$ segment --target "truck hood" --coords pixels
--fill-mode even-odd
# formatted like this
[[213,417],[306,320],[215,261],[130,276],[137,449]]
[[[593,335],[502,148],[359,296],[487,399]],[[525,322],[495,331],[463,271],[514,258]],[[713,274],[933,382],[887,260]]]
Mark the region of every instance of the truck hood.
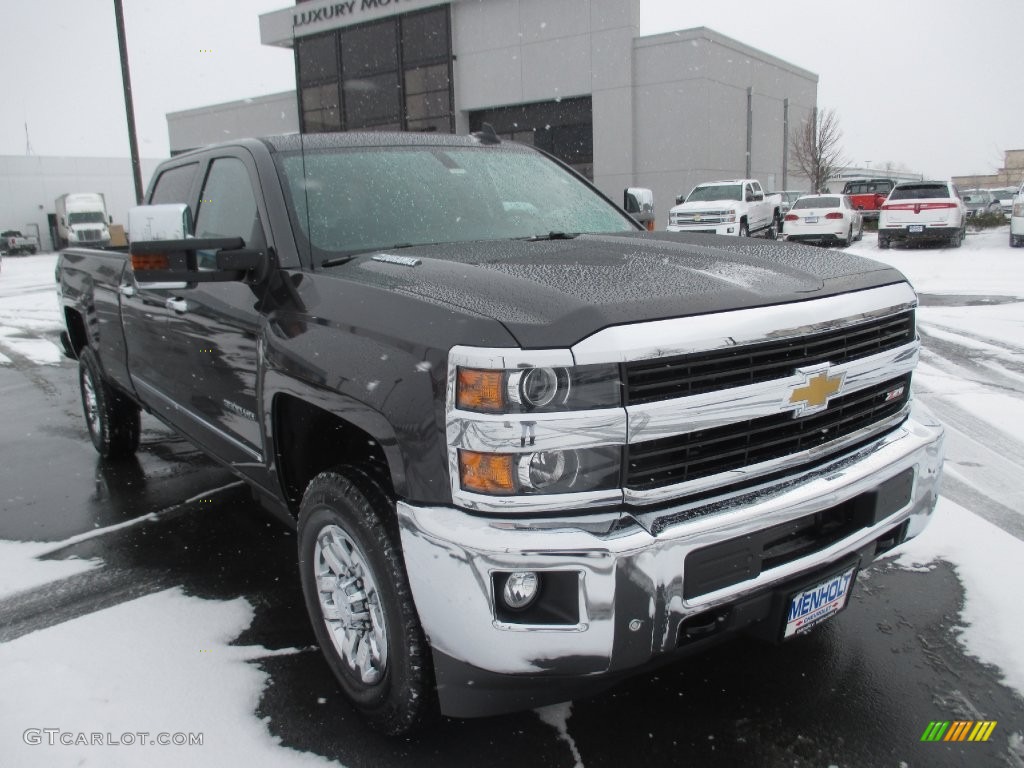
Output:
[[[410,247],[359,256],[353,261],[326,271],[333,276],[382,287],[492,318],[503,324],[523,348],[568,347],[608,326],[798,301],[898,282],[905,278],[889,266],[838,252],[779,242],[666,232],[637,234],[583,235],[571,240],[473,242]],[[382,261],[388,254],[398,258],[393,261]]]

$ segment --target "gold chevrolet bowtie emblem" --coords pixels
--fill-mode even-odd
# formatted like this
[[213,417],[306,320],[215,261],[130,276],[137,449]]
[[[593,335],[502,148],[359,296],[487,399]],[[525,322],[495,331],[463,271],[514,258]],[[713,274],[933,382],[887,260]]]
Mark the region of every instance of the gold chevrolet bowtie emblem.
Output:
[[841,392],[845,377],[845,372],[830,376],[829,365],[801,369],[797,371],[806,377],[805,382],[797,386],[791,391],[788,403],[790,407],[795,407],[794,417],[804,416],[826,409],[830,400]]

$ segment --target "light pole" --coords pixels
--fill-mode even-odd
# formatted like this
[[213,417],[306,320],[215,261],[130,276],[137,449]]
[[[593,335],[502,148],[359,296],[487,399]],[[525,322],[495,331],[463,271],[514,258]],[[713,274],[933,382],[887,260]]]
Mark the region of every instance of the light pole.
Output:
[[136,136],[136,132],[133,103],[123,13],[121,0],[114,0],[115,17],[117,29],[128,131],[136,200],[136,205],[141,205],[143,200],[143,192],[141,176],[141,167]]

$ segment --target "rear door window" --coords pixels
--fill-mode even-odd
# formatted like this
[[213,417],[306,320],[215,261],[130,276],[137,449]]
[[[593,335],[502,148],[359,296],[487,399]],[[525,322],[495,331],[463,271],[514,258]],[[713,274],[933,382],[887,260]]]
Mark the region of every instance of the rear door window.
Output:
[[150,204],[189,203],[191,190],[199,163],[191,163],[166,170],[158,177],[150,199]]

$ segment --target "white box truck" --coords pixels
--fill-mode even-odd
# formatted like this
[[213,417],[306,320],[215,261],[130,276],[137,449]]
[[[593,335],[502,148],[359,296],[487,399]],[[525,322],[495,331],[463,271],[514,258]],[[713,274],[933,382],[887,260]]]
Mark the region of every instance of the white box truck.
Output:
[[62,249],[71,246],[105,246],[110,242],[109,221],[103,193],[66,193],[55,200],[58,248]]

